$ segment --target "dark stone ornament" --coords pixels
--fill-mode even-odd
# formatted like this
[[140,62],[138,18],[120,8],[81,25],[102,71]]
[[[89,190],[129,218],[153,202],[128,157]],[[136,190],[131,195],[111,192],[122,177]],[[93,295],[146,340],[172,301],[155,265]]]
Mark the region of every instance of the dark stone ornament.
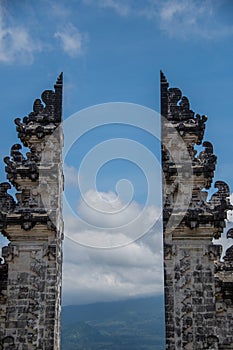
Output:
[[21,224],[21,228],[25,230],[25,231],[29,231],[30,230],[35,226],[36,222],[34,221],[33,220],[33,215],[30,213],[25,213],[21,215],[21,220],[20,218]]
[[162,71],[160,75],[161,79],[161,112],[162,116],[166,118],[168,122],[171,121],[173,125],[179,133],[181,137],[184,137],[185,135],[190,133],[197,136],[197,145],[201,144],[203,138],[205,127],[205,122],[207,121],[207,117],[204,115],[200,116],[199,114],[195,114],[190,108],[189,101],[187,97],[183,96],[181,90],[177,88],[169,88],[168,89],[169,85]]
[[7,215],[2,213],[1,211],[0,213],[0,231],[4,230],[6,228],[7,222]]
[[233,208],[233,207],[230,203],[229,197],[230,195],[230,190],[228,185],[223,181],[216,181],[214,187],[218,189],[218,191],[212,195],[211,199],[210,200],[210,205],[216,209],[219,208],[223,209],[225,206],[225,210],[232,210]]
[[219,340],[217,336],[213,335],[209,335],[207,338],[207,345],[206,349],[212,350],[216,350],[214,349],[218,350],[219,348]]
[[29,161],[29,163],[33,162],[37,163],[40,162],[41,158],[41,154],[37,151],[35,147],[32,146],[31,149],[31,151],[26,153],[27,158],[26,163],[28,163]]
[[15,202],[12,196],[7,193],[8,190],[12,188],[11,187],[9,183],[5,182],[0,184],[0,212],[3,213],[9,213],[13,211],[15,207]]
[[40,141],[47,135],[51,135],[55,130],[61,122],[62,110],[62,83],[63,77],[61,73],[56,82],[54,86],[55,91],[49,90],[45,90],[41,95],[41,99],[35,99],[33,106],[33,111],[29,115],[24,117],[22,123],[19,117],[15,119],[16,129],[18,133],[18,136],[22,143],[27,147],[30,140],[32,136],[36,136]]
[[0,344],[0,350],[16,350],[16,348],[14,338],[13,336],[7,336],[3,338]]
[[228,239],[230,239],[228,238],[233,239],[233,228],[229,229],[227,232],[227,236],[226,234],[227,238]]
[[205,178],[209,180],[205,185],[205,188],[210,188],[214,174],[217,159],[216,155],[213,154],[213,147],[211,143],[207,141],[204,141],[202,145],[205,149],[199,155],[197,159],[201,167],[198,168],[198,171],[194,172],[198,175],[202,174],[203,173]]
[[224,261],[232,261],[233,263],[233,244],[231,247],[226,250],[226,255],[224,257]]
[[22,164],[25,160],[24,156],[22,154],[19,150],[23,149],[21,148],[23,147],[19,144],[15,144],[11,147],[11,151],[10,154],[12,158],[13,162]]

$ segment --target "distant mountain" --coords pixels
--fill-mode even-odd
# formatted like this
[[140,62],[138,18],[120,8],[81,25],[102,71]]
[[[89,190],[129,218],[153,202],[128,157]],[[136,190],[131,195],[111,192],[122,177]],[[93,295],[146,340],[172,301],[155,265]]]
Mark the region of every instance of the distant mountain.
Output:
[[132,299],[123,301],[100,303],[76,306],[66,306],[62,308],[62,350],[156,350],[164,350],[165,346],[163,297],[157,297],[138,299]]

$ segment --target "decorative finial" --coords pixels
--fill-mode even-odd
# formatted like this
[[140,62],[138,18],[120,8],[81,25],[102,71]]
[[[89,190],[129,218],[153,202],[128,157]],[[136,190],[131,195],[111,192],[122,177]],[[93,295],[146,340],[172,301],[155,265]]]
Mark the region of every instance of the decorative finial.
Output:
[[63,82],[63,72],[61,72],[57,79],[56,84],[55,82],[54,88],[61,86],[62,86]]

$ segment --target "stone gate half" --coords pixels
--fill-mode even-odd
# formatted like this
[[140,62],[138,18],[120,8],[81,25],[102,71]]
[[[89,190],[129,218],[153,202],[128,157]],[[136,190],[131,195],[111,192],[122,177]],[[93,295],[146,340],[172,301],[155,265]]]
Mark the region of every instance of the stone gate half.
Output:
[[[219,238],[225,226],[226,214],[227,210],[232,208],[229,201],[230,192],[227,184],[222,181],[217,181],[214,186],[217,190],[208,201],[207,196],[214,174],[217,157],[213,153],[213,147],[211,143],[203,140],[207,117],[194,113],[190,108],[188,99],[182,95],[181,90],[177,88],[170,88],[164,75],[161,71],[161,104],[162,124],[162,156],[163,180],[163,216],[164,238],[164,264],[166,339],[166,349],[172,350],[233,349],[233,246],[227,250],[223,261],[220,261],[221,251],[221,246],[212,244],[213,238]],[[203,145],[202,149],[198,154],[196,145]],[[227,234],[229,238],[233,237],[231,230]]]
[[[10,241],[9,245],[2,249],[3,260],[0,265],[0,349],[33,350],[31,349],[48,350],[60,349],[60,328],[62,253],[63,226],[62,215],[62,194],[63,186],[62,163],[62,131],[60,126],[62,117],[62,75],[60,75],[53,89],[42,92],[41,99],[36,99],[33,106],[33,111],[21,121],[18,117],[15,121],[16,129],[21,143],[12,146],[9,157],[4,158],[6,165],[5,169],[8,181],[0,184],[0,229],[3,235]],[[8,192],[12,185],[16,190],[15,199]]]

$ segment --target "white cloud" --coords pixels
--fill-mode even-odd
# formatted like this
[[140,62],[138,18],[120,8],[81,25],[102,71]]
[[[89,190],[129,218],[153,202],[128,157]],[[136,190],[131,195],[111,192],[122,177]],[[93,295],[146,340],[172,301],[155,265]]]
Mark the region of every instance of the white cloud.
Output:
[[156,224],[159,219],[161,209],[154,206],[141,207],[137,202],[133,201],[127,204],[122,201],[115,193],[111,192],[106,193],[89,190],[83,196],[78,205],[77,212],[75,215],[70,211],[68,207],[63,208],[66,215],[66,234],[73,240],[81,244],[93,247],[105,248],[110,247],[116,247],[125,245],[141,237],[151,229]]
[[[131,229],[126,227],[123,231],[120,226],[126,219],[129,211],[131,216],[138,216],[140,205],[134,202],[131,208],[122,210],[124,204],[112,193],[98,193],[95,191],[89,191],[87,195],[90,204],[101,210],[103,215],[97,220],[98,213],[92,217],[93,213],[80,201],[79,210],[85,213],[85,222],[73,217],[65,217],[65,234],[72,237],[73,241],[66,237],[64,247],[63,300],[65,304],[71,304],[88,303],[98,301],[113,300],[135,296],[145,296],[157,294],[163,292],[162,251],[162,234],[161,225],[153,226],[147,234],[142,238],[138,240],[133,239]],[[146,215],[137,226],[132,228],[139,230],[151,225],[151,217],[156,216],[158,211],[157,208],[147,208],[151,215]],[[115,228],[114,230],[107,228],[109,221],[108,215],[114,208],[115,214],[111,214]],[[119,244],[131,241],[131,243],[115,248],[113,247]],[[92,230],[87,222],[91,219],[93,225]],[[102,245],[106,249],[99,249]],[[117,219],[112,216],[117,215]],[[105,211],[106,215],[102,212]]]
[[[55,38],[59,41],[64,52],[71,57],[75,57],[81,55],[84,51],[85,45],[88,39],[88,35],[79,31],[74,25],[68,22],[71,12],[69,6],[65,6],[54,1],[49,1],[46,5],[46,15],[41,17],[42,8],[38,11],[34,6],[22,6],[22,13],[21,15],[24,19],[23,24],[14,12],[14,8],[6,5],[6,3],[0,1],[0,62],[11,63],[19,62],[20,63],[29,64],[33,62],[35,53],[47,50],[52,51],[57,47],[51,45],[51,40]],[[57,21],[59,24],[59,29],[50,29],[50,23],[52,28]],[[50,21],[49,25],[46,24],[48,20]],[[49,18],[47,12],[51,13]],[[11,12],[6,9],[11,8]],[[43,41],[39,39],[42,37]]]
[[70,24],[69,23],[66,27],[59,31],[58,31],[54,34],[55,38],[59,39],[61,43],[62,48],[66,54],[67,54],[71,57],[75,57],[80,55],[83,53],[85,44],[87,40],[87,34],[81,33],[74,25]]
[[205,39],[214,39],[219,38],[233,34],[233,26],[229,26],[222,24],[218,16],[220,3],[207,0],[166,0],[162,2],[155,1],[150,1],[154,8],[148,8],[145,14],[149,17],[153,16],[157,18],[160,29],[170,36],[186,39],[200,38]]
[[150,20],[154,20],[162,31],[170,37],[186,39],[202,38],[203,39],[215,39],[233,35],[233,26],[231,26],[221,22],[219,14],[222,3],[220,2],[208,0],[166,0],[162,1],[158,0],[147,0],[140,2],[129,0],[124,1],[120,0],[99,0],[95,2],[92,0],[83,0],[84,3],[89,4],[96,4],[102,8],[112,8],[117,13],[122,16],[135,16],[144,17]]
[[9,15],[2,5],[0,3],[0,62],[11,63],[16,61],[25,63],[32,63],[34,56],[34,52],[41,51],[42,47],[41,43],[33,38],[31,36],[28,29],[26,27],[17,25],[9,25],[8,22]]
[[[83,247],[65,238],[64,251],[63,284],[63,300],[64,304],[76,304],[89,303],[98,301],[115,300],[122,298],[148,296],[163,293],[163,285],[162,254],[161,250],[153,251],[150,248],[143,240],[132,243],[130,245],[116,249],[109,249],[105,250]],[[161,247],[161,234],[155,232],[157,247]]]
[[172,37],[178,36],[184,38],[189,38],[194,36],[203,37],[201,38],[211,39],[213,35],[216,35],[216,30],[211,24],[211,19],[213,19],[214,7],[212,3],[208,0],[200,1],[196,0],[192,0],[188,1],[184,0],[174,1],[169,0],[164,2],[160,8],[158,15],[160,28]]

